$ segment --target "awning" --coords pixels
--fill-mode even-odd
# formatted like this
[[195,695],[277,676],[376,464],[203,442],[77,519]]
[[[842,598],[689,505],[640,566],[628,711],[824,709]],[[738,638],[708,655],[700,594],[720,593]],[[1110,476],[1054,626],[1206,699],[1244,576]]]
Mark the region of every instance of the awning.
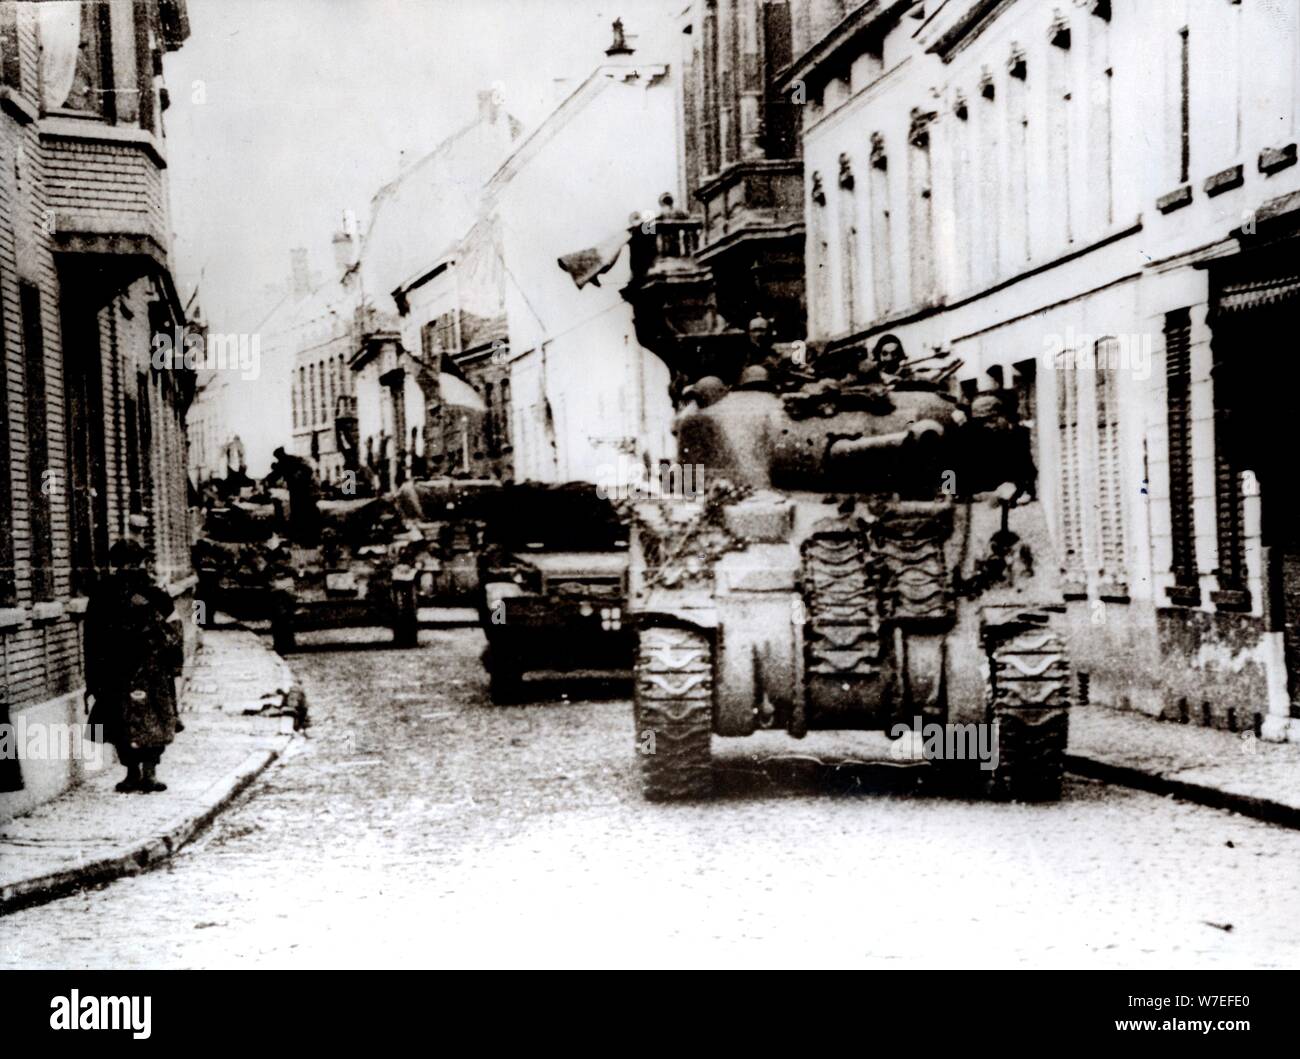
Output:
[[1219,289],[1213,305],[1214,315],[1223,315],[1276,305],[1300,299],[1300,273],[1285,274],[1234,282],[1224,283]]

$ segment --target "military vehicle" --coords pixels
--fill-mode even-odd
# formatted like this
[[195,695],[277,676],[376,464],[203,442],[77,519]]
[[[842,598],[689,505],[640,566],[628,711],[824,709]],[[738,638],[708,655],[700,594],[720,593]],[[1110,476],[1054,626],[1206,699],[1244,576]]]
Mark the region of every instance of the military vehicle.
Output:
[[289,541],[279,534],[283,527],[273,496],[267,495],[262,501],[237,498],[211,508],[204,513],[201,529],[192,549],[192,560],[198,579],[196,597],[202,604],[196,613],[200,625],[209,625],[219,610],[239,619],[252,620],[269,618],[274,608],[274,582],[289,572],[291,560]]
[[402,540],[401,560],[415,568],[418,605],[432,607],[474,606],[479,585],[478,555],[482,547],[487,505],[493,495],[501,489],[501,483],[494,479],[442,478],[406,482],[397,492],[394,499],[408,529]]
[[625,622],[629,530],[611,501],[602,497],[597,487],[587,483],[559,484],[522,483],[503,486],[492,498],[486,514],[484,544],[479,560],[479,615],[488,645],[484,655],[491,700],[498,705],[518,702],[526,697],[525,675],[540,673],[594,676],[629,676],[633,653],[633,633]]
[[414,569],[399,560],[400,542],[395,540],[403,526],[394,504],[386,498],[358,499],[322,501],[318,504],[320,526],[318,547],[292,544],[290,568],[276,580],[271,627],[275,649],[282,654],[295,649],[297,632],[384,625],[393,629],[393,645],[408,648],[417,643],[418,623]]
[[897,348],[867,354],[844,377],[750,365],[732,388],[713,377],[688,386],[676,424],[680,461],[704,481],[702,498],[645,500],[634,504],[628,611],[636,627],[635,704],[638,754],[645,797],[662,800],[708,796],[712,786],[711,738],[780,728],[797,738],[814,729],[914,730],[933,723],[970,741],[979,724],[996,737],[996,767],[986,772],[972,761],[931,761],[969,779],[991,776],[991,791],[1022,800],[1059,798],[1068,725],[1069,669],[1059,624],[1063,610],[1053,547],[1035,485],[1029,429],[1018,421],[1014,393],[997,391],[966,399],[948,389],[955,364],[908,367]]

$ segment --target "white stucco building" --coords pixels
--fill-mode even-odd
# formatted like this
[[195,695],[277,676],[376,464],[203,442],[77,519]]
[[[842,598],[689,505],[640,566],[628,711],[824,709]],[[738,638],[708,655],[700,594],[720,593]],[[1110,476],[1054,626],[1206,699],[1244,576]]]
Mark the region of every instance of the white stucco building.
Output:
[[832,345],[895,332],[911,357],[942,351],[965,361],[959,376],[968,389],[1013,385],[1035,423],[1042,494],[1051,508],[1071,603],[1075,664],[1092,699],[1217,726],[1296,734],[1295,548],[1277,513],[1287,501],[1275,442],[1260,443],[1243,425],[1277,414],[1283,405],[1259,391],[1290,391],[1293,369],[1259,357],[1271,346],[1259,328],[1294,324],[1297,292],[1292,242],[1300,177],[1296,159],[1300,43],[1295,6],[1215,0],[1029,2],[1025,0],[863,3],[819,40],[805,40],[783,83],[803,108],[810,339]]
[[[631,307],[619,294],[630,276],[626,250],[618,248],[635,212],[652,216],[661,193],[676,192],[679,181],[677,104],[669,66],[640,60],[639,53],[599,67],[521,142],[489,183],[486,208],[499,224],[509,337],[512,436],[517,480],[606,482],[619,466],[653,469],[673,455],[668,373],[663,363],[637,342]],[[618,257],[608,272],[580,289],[556,259],[588,247]]]

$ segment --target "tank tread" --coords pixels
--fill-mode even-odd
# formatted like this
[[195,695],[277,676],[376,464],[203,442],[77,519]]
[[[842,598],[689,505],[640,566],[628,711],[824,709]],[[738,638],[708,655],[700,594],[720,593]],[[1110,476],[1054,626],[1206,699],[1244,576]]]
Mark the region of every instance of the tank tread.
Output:
[[1065,645],[1055,630],[1040,628],[1010,636],[993,646],[990,658],[991,694],[991,716],[998,726],[999,760],[993,776],[994,792],[1002,797],[1023,801],[1054,801],[1060,798],[1064,772],[1064,757],[1068,740],[1069,668]]
[[643,794],[648,800],[667,801],[709,797],[712,792],[711,738],[713,726],[713,655],[711,642],[705,634],[690,629],[650,627],[640,631],[636,664],[635,699],[637,742]]

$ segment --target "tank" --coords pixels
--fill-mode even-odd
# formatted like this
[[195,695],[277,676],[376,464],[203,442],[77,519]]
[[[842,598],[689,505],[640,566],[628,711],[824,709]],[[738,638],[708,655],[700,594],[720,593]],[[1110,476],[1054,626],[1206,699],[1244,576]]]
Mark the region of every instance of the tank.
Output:
[[283,655],[296,649],[298,632],[361,627],[390,627],[393,646],[405,648],[418,645],[418,616],[414,569],[402,560],[404,525],[393,501],[382,497],[323,501],[318,504],[319,542],[313,546],[291,543],[289,567],[274,582],[271,630],[275,649]]
[[690,494],[637,501],[632,507],[628,611],[636,631],[635,680],[636,747],[645,797],[658,800],[706,797],[712,789],[711,737],[742,737],[764,729],[783,729],[796,739],[815,729],[881,730],[915,757],[1006,798],[1050,801],[1060,796],[1068,726],[1070,675],[1061,626],[1064,614],[1057,559],[1036,489],[1031,440],[1011,390],[965,398],[949,387],[956,365],[909,366],[899,360],[869,355],[842,377],[814,377],[791,368],[783,378],[760,366],[747,367],[734,387],[709,378],[686,388],[675,426],[683,478],[696,483]]
[[495,495],[503,487],[497,479],[441,478],[405,482],[395,495],[396,505],[409,526],[401,559],[415,569],[418,603],[428,607],[460,607],[474,605],[479,585],[478,557],[483,545],[485,522]]
[[628,528],[620,510],[592,483],[525,483],[508,484],[496,493],[485,512],[484,544],[479,554],[478,611],[487,646],[483,656],[492,703],[502,705],[528,701],[532,696],[526,677],[563,681],[627,679],[631,671],[634,635],[624,620],[629,557]]

